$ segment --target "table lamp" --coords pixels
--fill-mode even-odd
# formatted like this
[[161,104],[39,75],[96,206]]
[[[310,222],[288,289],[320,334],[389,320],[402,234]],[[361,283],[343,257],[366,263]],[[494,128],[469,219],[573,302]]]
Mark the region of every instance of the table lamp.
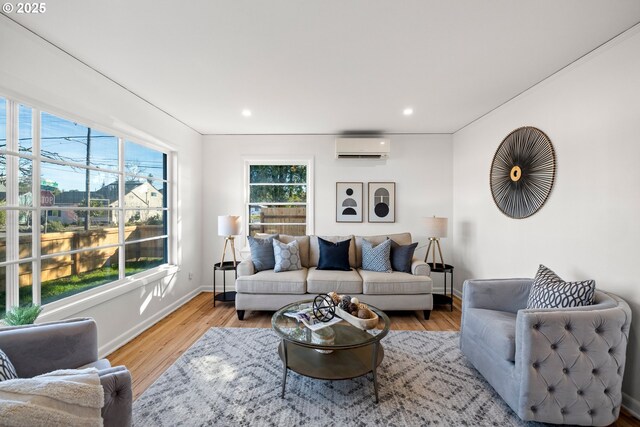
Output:
[[441,263],[443,267],[445,265],[442,254],[439,239],[442,238],[447,237],[448,219],[447,218],[437,217],[434,216],[425,218],[426,234],[429,239],[429,243],[424,261],[427,262],[428,256],[433,245],[432,265],[434,269],[436,266],[435,257],[436,259],[436,246],[439,254]]
[[226,237],[225,238],[224,246],[220,265],[223,265],[228,243],[230,242],[233,258],[233,264],[235,268],[237,263],[235,253],[234,236],[240,234],[241,228],[241,216],[225,215],[222,216],[218,216],[218,235]]

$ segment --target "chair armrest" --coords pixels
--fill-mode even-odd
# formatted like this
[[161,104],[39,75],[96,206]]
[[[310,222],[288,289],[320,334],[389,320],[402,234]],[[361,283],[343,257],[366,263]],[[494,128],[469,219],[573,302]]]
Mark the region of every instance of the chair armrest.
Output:
[[13,327],[0,328],[0,346],[7,355],[16,369],[18,376],[22,378],[30,378],[34,376],[60,369],[72,369],[89,364],[98,360],[97,341],[97,327],[95,321],[89,318],[82,318],[63,321]]
[[466,280],[463,284],[463,309],[468,308],[477,308],[510,312],[515,313],[519,310],[526,307],[529,294],[533,279],[523,278],[517,279],[510,279]]
[[516,323],[516,372],[520,372],[520,393],[518,413],[523,419],[555,423],[606,425],[614,422],[618,416],[622,399],[621,390],[631,318],[631,312],[627,303],[610,294],[617,302],[617,306],[602,309],[579,307],[552,311],[548,310],[522,310],[518,313]]
[[413,258],[411,266],[411,271],[413,275],[420,276],[430,276],[431,269],[428,263],[427,263],[422,260],[417,258]]
[[255,274],[255,267],[251,259],[250,258],[245,260],[244,260],[238,264],[237,269],[237,273],[238,277],[247,276],[249,276]]
[[101,412],[104,422],[104,427],[128,426],[132,426],[132,403],[133,399],[132,390],[132,381],[130,373],[124,366],[119,366],[103,370],[98,372],[101,384],[104,390],[104,405]]

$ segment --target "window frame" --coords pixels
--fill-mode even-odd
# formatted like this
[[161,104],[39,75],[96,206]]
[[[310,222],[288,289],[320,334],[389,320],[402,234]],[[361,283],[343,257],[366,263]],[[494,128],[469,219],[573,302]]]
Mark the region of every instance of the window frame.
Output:
[[[41,305],[41,290],[42,260],[114,247],[118,247],[118,279],[52,301],[43,306],[43,316],[75,306],[85,309],[121,294],[132,291],[132,282],[138,282],[138,286],[178,272],[177,242],[174,236],[177,218],[176,187],[175,183],[177,154],[164,142],[143,137],[107,127],[85,118],[8,93],[0,91],[0,102],[6,102],[6,146],[0,149],[0,154],[16,163],[23,159],[32,160],[31,183],[31,194],[41,194],[41,169],[42,163],[79,167],[92,171],[98,171],[116,175],[119,183],[118,207],[56,207],[44,210],[39,197],[33,197],[31,206],[20,206],[17,200],[20,172],[6,162],[7,190],[7,202],[3,209],[7,213],[6,228],[6,244],[7,256],[0,266],[6,269],[6,296],[5,307],[7,311],[20,304],[19,268],[21,264],[31,264],[32,278],[32,303]],[[31,256],[20,259],[17,253],[18,249],[19,211],[31,212],[39,226],[42,213],[48,210],[105,211],[118,212],[118,243],[108,244],[44,254],[41,245],[43,233],[35,223],[31,231]],[[126,179],[134,177],[145,179],[149,177],[127,173],[125,166],[124,149],[126,141],[160,152],[164,155],[163,169],[167,176],[153,178],[165,183],[166,192],[162,207],[140,208],[135,210],[162,210],[166,216],[162,236],[125,241],[125,212],[129,210],[124,202]],[[97,167],[70,161],[61,161],[41,156],[41,121],[43,112],[68,121],[114,136],[118,147],[118,168]],[[165,240],[164,253],[165,263],[126,277],[126,246],[152,240]],[[21,105],[31,109],[32,153],[20,151],[18,115]]]
[[[268,203],[268,205],[279,206],[306,206],[306,235],[313,235],[315,222],[314,217],[314,156],[271,157],[265,156],[261,157],[253,157],[244,159],[244,214],[242,214],[244,234],[248,236],[250,232],[250,225],[262,224],[260,223],[250,223],[249,212],[250,206],[255,205],[266,204],[262,203],[250,202],[250,188],[252,184],[250,181],[250,167],[258,165],[304,165],[307,169],[307,178],[305,184],[261,183],[257,185],[306,185],[307,189],[307,202],[278,202]],[[303,223],[267,223],[270,225],[303,225]]]

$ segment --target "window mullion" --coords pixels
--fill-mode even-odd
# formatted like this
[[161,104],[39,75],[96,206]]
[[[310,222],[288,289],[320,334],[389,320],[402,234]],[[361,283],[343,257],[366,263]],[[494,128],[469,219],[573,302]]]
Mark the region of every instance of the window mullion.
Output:
[[[17,261],[19,258],[18,210],[6,210],[6,261]],[[17,206],[19,201],[19,190],[18,186],[19,180],[18,172],[19,166],[19,160],[17,156],[6,155],[6,174],[7,178],[6,193],[6,204],[9,206]],[[15,263],[6,266],[6,309],[9,310],[19,305],[19,265]],[[18,136],[17,123],[17,104],[13,101],[9,101],[7,107],[7,114],[6,145],[8,150],[17,151],[17,140]]]
[[178,264],[177,244],[174,243],[177,239],[174,233],[177,229],[177,216],[176,212],[177,208],[177,190],[176,186],[177,178],[177,155],[174,151],[164,155],[164,176],[165,180],[163,196],[163,209],[165,230],[164,231],[167,236],[165,247],[165,262],[173,264]]
[[32,151],[35,156],[32,165],[32,193],[35,197],[32,197],[34,210],[32,214],[32,255],[36,257],[32,264],[32,299],[34,305],[41,305],[41,266],[42,262],[41,257],[41,231],[40,227],[41,209],[41,186],[40,173],[41,169],[40,156],[40,152],[41,142],[40,137],[41,133],[40,124],[40,110],[32,109]]
[[125,265],[126,261],[125,248],[125,216],[124,207],[126,178],[124,172],[125,168],[124,149],[124,138],[118,138],[118,150],[119,174],[118,217],[119,250],[118,255],[119,279],[125,279]]

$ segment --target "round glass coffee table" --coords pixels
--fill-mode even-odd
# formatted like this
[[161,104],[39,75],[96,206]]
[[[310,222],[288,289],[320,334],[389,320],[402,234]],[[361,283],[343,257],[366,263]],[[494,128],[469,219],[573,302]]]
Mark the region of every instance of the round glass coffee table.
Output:
[[369,306],[380,318],[378,328],[367,331],[357,328],[344,320],[315,332],[313,332],[301,322],[289,317],[284,313],[301,311],[312,304],[311,299],[287,305],[276,312],[272,318],[272,327],[282,339],[278,349],[280,357],[283,362],[282,397],[284,397],[288,369],[308,377],[327,380],[341,380],[354,378],[372,373],[374,382],[375,402],[378,403],[378,388],[376,370],[384,358],[384,350],[380,341],[389,332],[390,322],[386,314],[377,308]]

